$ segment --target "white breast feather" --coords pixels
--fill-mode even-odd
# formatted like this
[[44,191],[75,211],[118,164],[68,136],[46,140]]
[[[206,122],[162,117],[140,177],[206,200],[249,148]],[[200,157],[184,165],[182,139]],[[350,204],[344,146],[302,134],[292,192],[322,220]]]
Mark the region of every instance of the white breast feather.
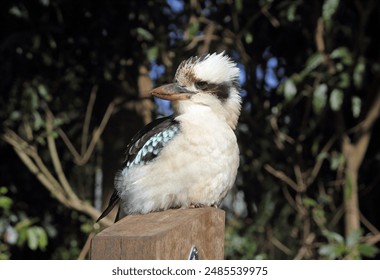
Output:
[[174,207],[187,207],[191,204],[199,203],[207,206],[219,204],[233,184],[235,179],[239,162],[239,153],[235,134],[226,123],[221,121],[205,107],[199,106],[198,110],[193,109],[191,114],[185,114],[177,117],[181,124],[181,133],[163,150],[155,162],[129,170],[122,179],[117,187],[122,201],[125,214],[136,213],[147,213],[153,211],[163,210]]

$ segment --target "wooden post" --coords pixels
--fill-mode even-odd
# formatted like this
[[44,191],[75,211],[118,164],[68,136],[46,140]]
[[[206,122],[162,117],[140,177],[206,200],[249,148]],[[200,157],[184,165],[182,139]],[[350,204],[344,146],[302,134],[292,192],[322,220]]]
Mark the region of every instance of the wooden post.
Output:
[[224,259],[224,240],[225,212],[219,209],[208,207],[207,208],[185,209],[173,209],[161,212],[156,212],[143,215],[131,215],[124,218],[101,232],[94,237],[91,244],[91,259],[109,259],[152,260],[157,259],[168,260],[184,260],[188,259],[192,246],[196,246],[198,250],[199,259]]

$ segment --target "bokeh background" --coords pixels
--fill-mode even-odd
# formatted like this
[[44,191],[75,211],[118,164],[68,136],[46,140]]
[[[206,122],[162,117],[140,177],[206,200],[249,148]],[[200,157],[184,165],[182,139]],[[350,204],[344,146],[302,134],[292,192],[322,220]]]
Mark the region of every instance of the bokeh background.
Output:
[[138,129],[158,116],[170,114],[170,105],[153,99],[148,92],[154,86],[171,81],[180,62],[191,56],[224,50],[238,63],[241,73],[243,108],[237,132],[241,153],[241,162],[236,185],[222,205],[227,214],[225,257],[230,259],[379,259],[380,229],[380,121],[380,2],[376,0],[236,0],[182,1],[176,0],[140,1],[62,0],[1,0],[0,10],[0,259],[87,259],[89,241],[98,231],[112,223],[112,218],[105,219],[100,226],[92,225],[112,192],[114,174],[120,167],[128,141]]

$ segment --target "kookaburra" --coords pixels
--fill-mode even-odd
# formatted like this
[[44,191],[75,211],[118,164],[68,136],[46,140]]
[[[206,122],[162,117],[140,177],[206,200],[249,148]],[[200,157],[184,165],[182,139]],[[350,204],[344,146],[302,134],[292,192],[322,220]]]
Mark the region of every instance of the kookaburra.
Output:
[[110,212],[115,205],[120,202],[118,219],[129,214],[142,214],[174,208],[183,208],[209,206],[218,206],[234,184],[239,164],[239,151],[236,137],[234,131],[237,125],[241,107],[241,98],[239,94],[239,70],[236,64],[224,53],[215,53],[197,57],[192,57],[182,62],[177,69],[173,83],[156,88],[151,91],[153,96],[172,101],[173,115],[155,120],[137,133],[127,147],[127,154],[122,168],[117,174],[115,180],[115,191],[107,208],[100,217],[98,221]]

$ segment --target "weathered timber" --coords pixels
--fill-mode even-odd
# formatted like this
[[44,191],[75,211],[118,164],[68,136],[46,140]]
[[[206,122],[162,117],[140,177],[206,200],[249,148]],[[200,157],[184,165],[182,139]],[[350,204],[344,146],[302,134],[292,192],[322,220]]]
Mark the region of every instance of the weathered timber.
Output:
[[188,259],[192,246],[195,245],[198,250],[199,259],[224,259],[224,242],[225,212],[219,209],[208,207],[207,208],[185,209],[173,209],[161,212],[156,212],[143,215],[131,215],[124,218],[113,225],[107,228],[95,236],[91,244],[91,259],[109,259],[152,260],[156,259],[183,260]]

